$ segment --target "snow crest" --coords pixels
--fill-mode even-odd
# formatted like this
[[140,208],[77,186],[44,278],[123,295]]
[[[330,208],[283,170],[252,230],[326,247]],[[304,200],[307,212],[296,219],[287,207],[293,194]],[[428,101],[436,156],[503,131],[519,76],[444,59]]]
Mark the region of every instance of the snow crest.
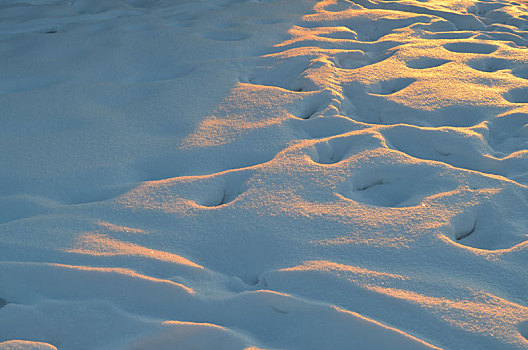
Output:
[[205,1],[87,0],[5,0],[0,5],[0,105],[2,112],[0,142],[0,349],[525,349],[528,345],[527,269],[528,229],[528,4],[506,0],[394,0],[209,0]]

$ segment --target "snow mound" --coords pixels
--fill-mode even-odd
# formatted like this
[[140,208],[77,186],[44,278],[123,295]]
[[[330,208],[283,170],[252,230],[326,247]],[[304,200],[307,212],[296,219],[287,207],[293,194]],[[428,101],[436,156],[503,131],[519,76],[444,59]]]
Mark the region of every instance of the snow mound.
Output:
[[56,350],[56,347],[46,343],[29,341],[19,340],[11,340],[4,342],[0,343],[0,349],[5,350]]
[[232,0],[175,1],[115,0],[4,0],[0,5],[0,107],[3,116],[0,131],[0,326],[1,348],[119,349],[187,348],[212,349],[523,349],[527,347],[528,151],[528,8],[525,2],[506,1]]

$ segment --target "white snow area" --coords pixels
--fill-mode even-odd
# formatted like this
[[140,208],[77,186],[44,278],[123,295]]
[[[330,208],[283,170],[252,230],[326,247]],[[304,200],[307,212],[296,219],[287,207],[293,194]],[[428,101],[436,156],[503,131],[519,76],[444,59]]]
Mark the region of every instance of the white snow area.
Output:
[[0,350],[104,349],[296,349],[300,350],[527,349],[528,336],[528,1],[512,0],[0,0]]

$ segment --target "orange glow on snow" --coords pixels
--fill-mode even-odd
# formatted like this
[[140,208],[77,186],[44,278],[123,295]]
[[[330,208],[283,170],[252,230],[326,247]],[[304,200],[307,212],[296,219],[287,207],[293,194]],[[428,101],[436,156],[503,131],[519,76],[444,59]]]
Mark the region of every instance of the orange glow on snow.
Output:
[[113,239],[101,234],[87,234],[80,236],[76,244],[76,248],[70,249],[67,251],[74,253],[98,256],[116,256],[120,255],[133,256],[153,259],[180,265],[184,265],[189,267],[203,269],[203,267],[188,260],[178,255],[162,251],[150,249],[134,244]]

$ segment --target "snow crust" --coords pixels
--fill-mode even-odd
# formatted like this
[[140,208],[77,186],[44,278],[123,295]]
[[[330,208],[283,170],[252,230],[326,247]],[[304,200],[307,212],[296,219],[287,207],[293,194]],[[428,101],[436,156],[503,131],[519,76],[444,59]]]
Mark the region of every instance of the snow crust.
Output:
[[0,9],[0,349],[524,349],[528,347],[528,45],[528,6],[524,1],[494,0],[180,0],[3,0]]

